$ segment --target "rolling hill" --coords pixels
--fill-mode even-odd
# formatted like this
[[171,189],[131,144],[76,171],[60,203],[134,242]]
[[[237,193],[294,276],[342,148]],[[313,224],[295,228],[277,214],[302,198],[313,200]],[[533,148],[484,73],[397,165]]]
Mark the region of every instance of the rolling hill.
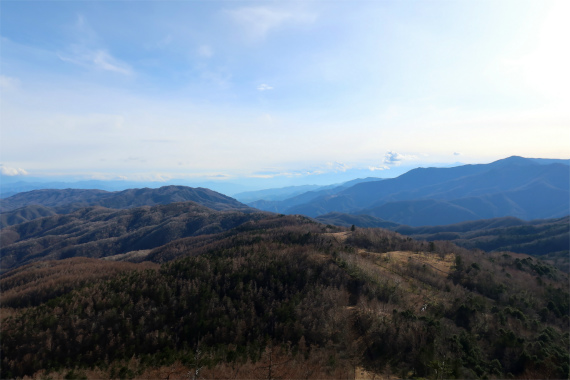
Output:
[[1,256],[2,272],[14,267],[30,262],[49,259],[60,259],[79,256],[97,258],[151,249],[183,237],[212,234],[228,230],[249,221],[267,217],[267,212],[217,211],[190,201],[165,205],[147,206],[125,210],[111,209],[95,206],[80,209],[68,214],[45,217],[5,228],[0,231],[2,246]]
[[123,191],[111,192],[100,190],[66,189],[62,190],[53,189],[37,190],[17,194],[0,200],[0,209],[3,213],[30,205],[40,205],[53,208],[60,212],[64,212],[88,206],[99,206],[118,209],[125,209],[143,206],[149,206],[179,202],[192,201],[215,210],[221,210],[238,209],[246,211],[251,209],[246,205],[241,203],[232,198],[205,188],[194,188],[183,186],[165,186],[157,189],[146,188],[140,189],[128,189]]
[[0,213],[0,229],[9,226],[22,223],[39,218],[49,216],[56,215],[57,213],[54,209],[40,205],[29,205],[17,209],[5,212]]

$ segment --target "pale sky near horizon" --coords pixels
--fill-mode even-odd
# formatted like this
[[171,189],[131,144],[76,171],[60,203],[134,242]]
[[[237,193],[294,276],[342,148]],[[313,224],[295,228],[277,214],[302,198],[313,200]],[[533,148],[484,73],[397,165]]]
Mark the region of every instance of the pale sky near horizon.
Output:
[[354,169],[370,171],[370,176],[389,176],[395,165],[421,165],[454,163],[484,163],[513,155],[548,158],[570,158],[570,123],[570,56],[567,39],[570,34],[570,2],[562,1],[172,1],[5,1],[0,2],[0,106],[0,163],[3,174],[39,176],[72,175],[83,178],[115,179],[222,178],[301,176]]

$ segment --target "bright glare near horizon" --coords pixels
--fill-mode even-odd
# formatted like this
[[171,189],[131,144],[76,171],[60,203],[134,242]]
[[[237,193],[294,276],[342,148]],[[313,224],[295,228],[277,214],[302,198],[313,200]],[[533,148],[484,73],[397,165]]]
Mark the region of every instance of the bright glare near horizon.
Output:
[[570,135],[570,57],[567,40],[570,35],[570,2],[566,1],[311,1],[1,1],[0,57],[1,69],[0,162],[3,174],[39,176],[73,175],[85,178],[144,180],[178,178],[263,178],[308,176],[350,170],[370,171],[370,176],[391,177],[396,166],[487,162],[513,155],[548,158],[568,158]]

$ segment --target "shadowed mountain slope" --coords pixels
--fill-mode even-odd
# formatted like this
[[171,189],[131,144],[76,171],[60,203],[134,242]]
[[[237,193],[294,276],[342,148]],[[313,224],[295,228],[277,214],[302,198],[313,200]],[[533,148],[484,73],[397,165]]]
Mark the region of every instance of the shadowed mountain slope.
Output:
[[355,215],[336,212],[326,214],[314,218],[321,223],[339,226],[350,227],[353,225],[363,228],[381,228],[394,229],[401,225],[397,223],[391,222],[368,215]]
[[22,223],[39,218],[43,217],[50,216],[57,214],[57,213],[54,209],[40,205],[30,205],[10,211],[0,213],[0,229],[9,226]]
[[373,177],[368,177],[366,178],[361,178],[346,182],[340,185],[322,186],[317,189],[308,191],[293,195],[284,199],[274,200],[267,198],[259,198],[256,200],[248,203],[249,206],[257,208],[261,210],[269,211],[279,213],[292,213],[287,211],[296,206],[305,204],[320,197],[330,196],[338,193],[359,183],[379,181],[384,179]]
[[451,224],[464,221],[507,216],[514,216],[526,220],[561,217],[570,214],[570,182],[568,165],[557,163],[547,163],[540,164],[533,160],[520,157],[511,157],[485,165],[468,165],[451,168],[423,168],[415,169],[396,178],[373,182],[359,183],[336,194],[317,197],[308,202],[288,208],[285,212],[302,214],[314,217],[332,212],[371,215],[388,221],[416,226],[423,225]]
[[400,226],[392,229],[393,230],[420,240],[449,240],[460,246],[471,249],[475,248],[487,251],[508,251],[533,255],[539,257],[547,258],[557,263],[557,266],[568,272],[568,260],[570,252],[570,217],[566,216],[562,218],[543,220],[525,221],[515,218],[502,218],[482,220],[471,222],[466,222],[450,225],[429,227],[431,226],[418,227]]
[[251,210],[248,206],[241,203],[232,198],[205,188],[194,188],[183,186],[166,186],[156,189],[145,188],[141,189],[131,189],[115,192],[109,192],[101,190],[68,189],[60,190],[37,190],[17,194],[5,199],[0,200],[0,210],[4,212],[30,205],[41,205],[56,208],[58,212],[65,212],[87,206],[100,206],[110,208],[125,209],[143,206],[149,206],[179,202],[192,201],[215,210],[225,210],[232,209]]
[[120,210],[97,207],[83,208],[69,214],[47,217],[5,228],[0,231],[2,246],[2,271],[33,261],[49,259],[60,259],[78,256],[98,258],[154,248],[182,237],[218,233],[235,227],[248,221],[268,217],[266,212],[216,211],[192,202],[183,202],[154,206],[148,206],[125,210]]

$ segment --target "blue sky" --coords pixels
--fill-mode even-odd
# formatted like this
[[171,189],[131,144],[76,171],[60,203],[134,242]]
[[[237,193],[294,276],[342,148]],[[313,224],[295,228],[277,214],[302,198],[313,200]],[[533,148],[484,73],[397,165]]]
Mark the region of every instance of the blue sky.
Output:
[[513,155],[566,159],[570,154],[569,77],[570,58],[567,49],[569,3],[542,1],[235,1],[1,1],[0,56],[1,123],[0,162],[3,175],[89,179],[167,180],[172,178],[229,180],[263,178],[317,183],[313,179],[326,174],[351,172],[389,178],[410,167],[485,162]]

